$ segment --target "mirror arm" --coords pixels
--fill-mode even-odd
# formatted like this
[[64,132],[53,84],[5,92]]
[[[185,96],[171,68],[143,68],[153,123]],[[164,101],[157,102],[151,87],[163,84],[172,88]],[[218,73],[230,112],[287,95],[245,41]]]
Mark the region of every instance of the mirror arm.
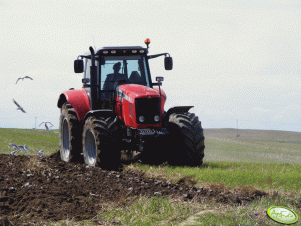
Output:
[[[80,55],[76,58],[79,59],[77,58],[85,59],[83,58],[90,59],[91,59],[91,56],[81,55]],[[96,53],[95,56],[97,56]]]
[[150,55],[146,57],[149,59],[156,58],[160,56],[164,56],[162,55],[166,56],[166,55],[170,56],[169,53],[160,53],[162,54]]

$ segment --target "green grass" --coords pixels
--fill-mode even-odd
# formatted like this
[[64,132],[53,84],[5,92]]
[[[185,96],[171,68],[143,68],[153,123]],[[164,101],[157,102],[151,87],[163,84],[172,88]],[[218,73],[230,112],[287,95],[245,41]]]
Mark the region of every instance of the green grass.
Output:
[[99,214],[97,218],[105,222],[110,223],[114,222],[119,225],[172,225],[172,221],[180,220],[184,220],[190,214],[190,210],[189,206],[182,203],[172,203],[169,199],[160,197],[156,197],[148,198],[142,197],[127,206],[119,205],[114,205],[102,213]]
[[59,137],[58,130],[52,130],[50,133],[44,130],[36,129],[0,129],[0,153],[8,154],[14,150],[8,143],[13,143],[17,145],[22,145],[26,144],[26,145],[30,152],[30,154],[35,154],[43,148],[45,155],[49,155],[60,149],[59,148]]
[[152,175],[161,175],[171,180],[187,176],[192,178],[200,184],[211,182],[209,183],[221,182],[233,188],[239,185],[248,185],[265,190],[294,191],[301,191],[301,165],[294,164],[278,163],[262,164],[264,163],[234,162],[205,162],[202,167],[188,167],[152,166],[137,164],[132,166],[144,171],[148,171]]

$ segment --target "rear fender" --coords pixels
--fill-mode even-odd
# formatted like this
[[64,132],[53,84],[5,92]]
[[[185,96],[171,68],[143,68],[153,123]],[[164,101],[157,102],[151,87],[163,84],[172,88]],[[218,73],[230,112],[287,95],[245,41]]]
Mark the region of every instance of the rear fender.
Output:
[[63,92],[60,96],[57,104],[58,108],[61,108],[64,103],[67,102],[70,104],[71,104],[75,111],[79,120],[80,121],[84,120],[85,115],[91,110],[90,106],[89,99],[84,88],[83,89],[71,90],[70,90]]

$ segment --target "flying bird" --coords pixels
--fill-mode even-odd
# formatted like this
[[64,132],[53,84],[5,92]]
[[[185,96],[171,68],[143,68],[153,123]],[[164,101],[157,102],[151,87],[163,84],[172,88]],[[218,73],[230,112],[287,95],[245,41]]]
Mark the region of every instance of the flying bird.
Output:
[[32,77],[26,76],[22,78],[18,78],[18,80],[17,78],[16,85],[17,83],[20,79],[24,80],[24,78],[28,78],[32,80],[34,79],[30,78]]
[[[45,125],[45,130],[49,132],[50,132],[50,129],[53,125],[51,122],[42,122],[39,126],[40,126],[44,123]],[[47,123],[50,123],[51,124],[50,128],[47,126]]]
[[18,106],[17,110],[21,110],[23,113],[27,113],[26,112],[13,98],[13,102]]

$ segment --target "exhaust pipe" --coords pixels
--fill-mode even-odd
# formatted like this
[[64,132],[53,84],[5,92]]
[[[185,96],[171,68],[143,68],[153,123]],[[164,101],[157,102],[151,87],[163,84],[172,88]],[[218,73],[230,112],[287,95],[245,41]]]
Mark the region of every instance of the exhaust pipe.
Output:
[[97,68],[95,64],[95,55],[94,50],[92,46],[90,46],[89,49],[91,53],[91,63],[92,63],[90,67],[90,71],[91,85],[91,110],[96,110],[97,108],[96,104],[97,96],[97,87],[98,89],[97,82]]

